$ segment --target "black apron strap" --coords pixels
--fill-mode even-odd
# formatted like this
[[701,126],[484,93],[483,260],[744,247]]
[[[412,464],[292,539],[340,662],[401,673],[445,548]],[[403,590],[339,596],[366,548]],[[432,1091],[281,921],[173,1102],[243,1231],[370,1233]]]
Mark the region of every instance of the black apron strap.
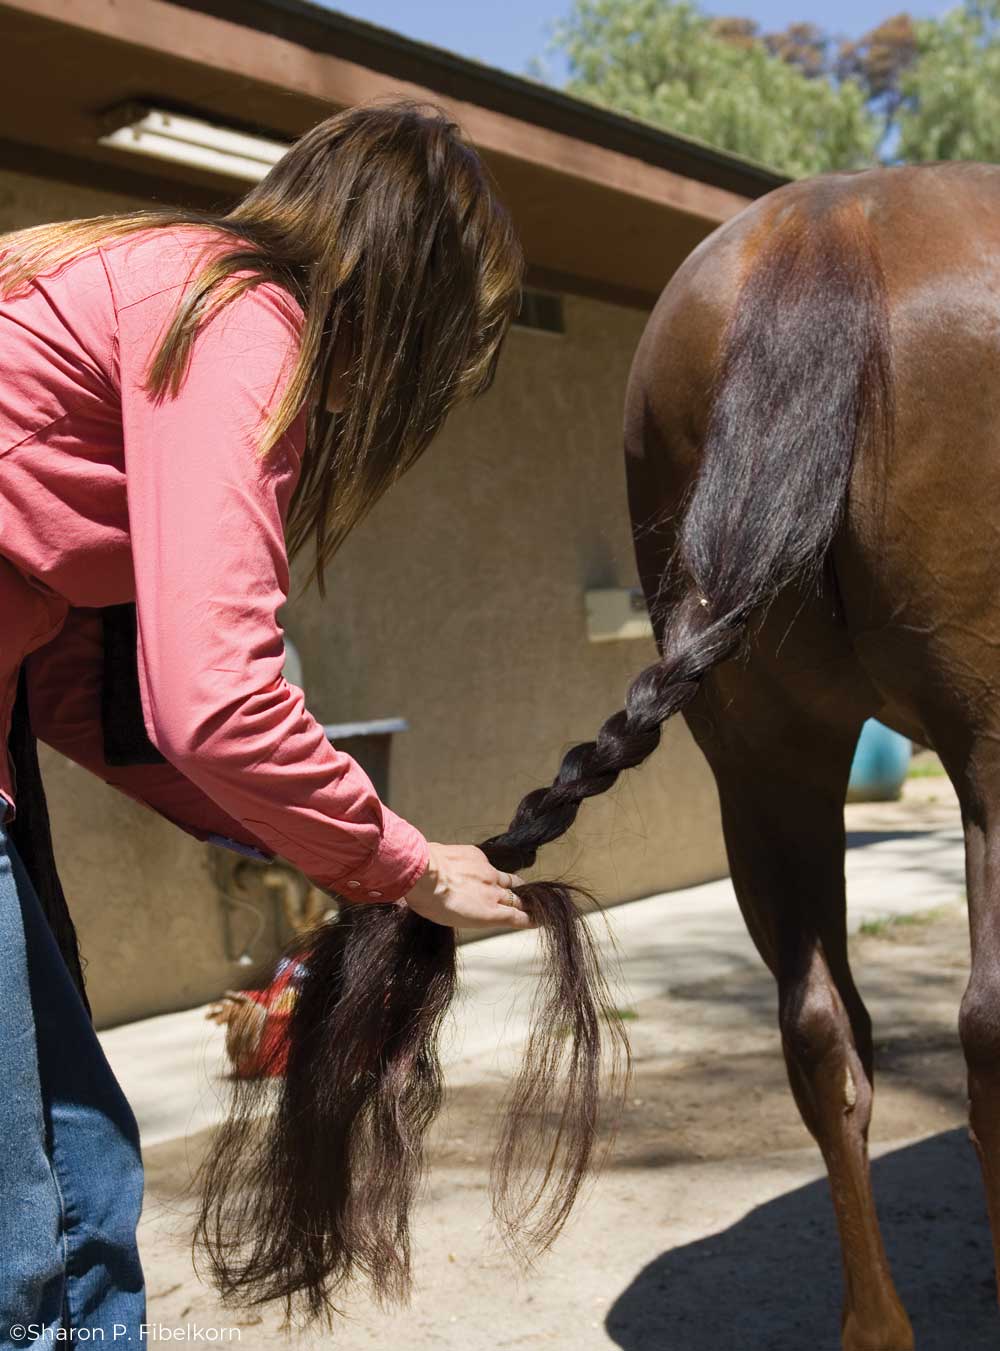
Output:
[[103,670],[101,698],[104,756],[107,765],[122,766],[165,763],[165,759],[149,739],[144,723],[139,686],[137,644],[137,614],[134,602],[102,607]]
[[19,674],[9,742],[16,778],[16,815],[8,827],[8,833],[34,887],[58,946],[89,1014],[91,1010],[87,996],[77,935],[57,871],[46,799],[37,754],[37,744],[30,725],[25,672],[23,662]]

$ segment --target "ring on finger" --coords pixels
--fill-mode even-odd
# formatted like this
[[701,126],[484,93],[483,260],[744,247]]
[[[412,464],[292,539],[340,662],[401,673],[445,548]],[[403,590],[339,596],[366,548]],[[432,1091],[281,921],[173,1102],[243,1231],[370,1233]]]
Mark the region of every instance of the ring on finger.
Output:
[[503,891],[501,898],[501,904],[514,908],[520,908],[521,903],[515,892],[508,888]]

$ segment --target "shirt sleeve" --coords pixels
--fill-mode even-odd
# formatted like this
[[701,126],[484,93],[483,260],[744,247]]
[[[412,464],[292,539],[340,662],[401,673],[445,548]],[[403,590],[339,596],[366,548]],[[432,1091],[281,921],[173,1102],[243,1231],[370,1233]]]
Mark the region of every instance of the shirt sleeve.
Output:
[[428,866],[424,835],[381,803],[368,776],[352,757],[334,748],[304,705],[303,693],[283,678],[284,642],[276,612],[286,600],[290,581],[283,529],[301,461],[305,415],[301,415],[265,460],[256,451],[268,409],[277,403],[297,352],[300,312],[279,285],[263,282],[223,308],[200,328],[183,383],[176,396],[152,397],[144,387],[146,368],[178,296],[160,293],[118,310],[118,344],[126,482],[136,593],[140,692],[147,734],[168,761],[234,819],[322,888],[359,900],[395,900],[404,896]]
[[96,608],[71,608],[58,635],[24,659],[32,732],[42,741],[126,795],[159,814],[195,838],[244,851],[269,860],[274,854],[240,823],[229,816],[170,763],[112,766],[105,761],[101,717],[101,681],[103,656],[101,614]]

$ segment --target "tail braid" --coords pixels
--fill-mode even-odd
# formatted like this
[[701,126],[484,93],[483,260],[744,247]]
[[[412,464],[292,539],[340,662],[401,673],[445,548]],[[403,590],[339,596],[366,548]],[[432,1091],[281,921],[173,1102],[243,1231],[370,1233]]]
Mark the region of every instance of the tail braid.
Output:
[[841,520],[856,448],[879,451],[892,441],[892,366],[885,279],[869,222],[859,202],[848,198],[821,211],[780,213],[767,242],[754,259],[724,333],[715,376],[701,465],[683,516],[676,557],[690,590],[666,618],[661,661],[645,669],[630,686],[623,709],[605,722],[595,741],[572,747],[551,784],[524,797],[508,829],[482,846],[494,865],[515,871],[533,865],[537,849],[569,830],[583,801],[609,789],[623,770],[638,765],[657,747],[663,722],[686,706],[709,670],[737,650],[750,614],[766,606],[784,587],[817,571]]
[[607,719],[593,741],[579,743],[567,752],[551,785],[532,791],[522,799],[507,830],[481,845],[493,865],[513,872],[533,866],[539,848],[564,834],[571,827],[583,802],[610,789],[623,771],[636,767],[651,755],[659,743],[663,724],[692,700],[705,674],[738,648],[746,625],[743,613],[713,618],[694,588],[672,614],[663,643],[664,657],[638,674],[628,689],[624,708]]

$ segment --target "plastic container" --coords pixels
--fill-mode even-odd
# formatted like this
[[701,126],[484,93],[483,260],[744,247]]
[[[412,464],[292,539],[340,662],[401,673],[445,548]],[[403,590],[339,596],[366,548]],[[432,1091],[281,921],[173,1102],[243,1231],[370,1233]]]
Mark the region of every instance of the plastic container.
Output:
[[909,740],[874,719],[868,719],[863,726],[854,755],[847,794],[847,801],[891,801],[900,797],[912,754],[912,746]]

